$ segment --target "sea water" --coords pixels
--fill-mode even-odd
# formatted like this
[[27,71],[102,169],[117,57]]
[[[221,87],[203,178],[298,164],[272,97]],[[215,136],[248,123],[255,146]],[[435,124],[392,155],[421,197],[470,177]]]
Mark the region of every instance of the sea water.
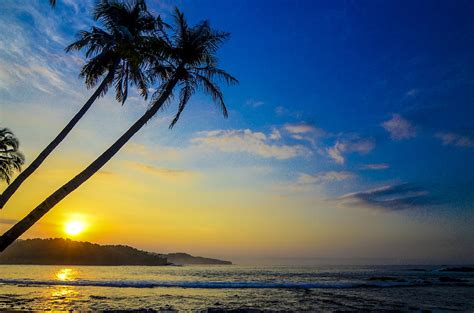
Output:
[[231,309],[331,311],[338,310],[395,310],[416,311],[420,310],[459,311],[474,311],[474,273],[444,272],[441,266],[292,266],[182,266],[56,266],[0,265],[0,310],[185,310],[189,311]]

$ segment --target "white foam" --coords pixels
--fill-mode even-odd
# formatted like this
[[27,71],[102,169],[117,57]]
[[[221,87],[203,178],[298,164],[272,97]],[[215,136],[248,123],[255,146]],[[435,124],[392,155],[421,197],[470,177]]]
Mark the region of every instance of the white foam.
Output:
[[335,282],[331,281],[325,282],[270,282],[248,281],[156,281],[133,281],[129,280],[121,281],[107,281],[85,280],[62,281],[54,280],[40,280],[18,279],[0,279],[0,284],[31,285],[42,285],[81,286],[111,287],[120,288],[155,288],[164,287],[187,288],[218,289],[234,289],[238,288],[245,289],[262,289],[266,288],[281,289],[296,289],[331,288],[336,289],[366,287],[382,287],[411,286],[418,285],[418,283],[392,282]]

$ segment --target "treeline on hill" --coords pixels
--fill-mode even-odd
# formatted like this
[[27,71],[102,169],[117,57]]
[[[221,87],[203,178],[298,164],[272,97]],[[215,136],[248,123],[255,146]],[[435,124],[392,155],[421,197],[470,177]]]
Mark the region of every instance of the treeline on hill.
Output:
[[58,238],[56,239],[38,239],[18,240],[7,249],[0,256],[0,264],[27,264],[50,265],[168,265],[167,258],[161,255],[151,253],[122,245],[100,245],[87,242],[81,242]]
[[180,265],[231,265],[233,262],[216,259],[201,257],[197,256],[193,256],[186,253],[171,253],[163,255],[173,264]]

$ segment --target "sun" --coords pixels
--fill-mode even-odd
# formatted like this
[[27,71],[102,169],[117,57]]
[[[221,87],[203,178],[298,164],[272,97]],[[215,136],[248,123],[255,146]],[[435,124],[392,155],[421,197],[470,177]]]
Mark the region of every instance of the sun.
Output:
[[85,223],[75,220],[74,221],[70,221],[65,224],[65,226],[64,230],[66,233],[67,234],[73,236],[77,235],[83,232],[85,228]]

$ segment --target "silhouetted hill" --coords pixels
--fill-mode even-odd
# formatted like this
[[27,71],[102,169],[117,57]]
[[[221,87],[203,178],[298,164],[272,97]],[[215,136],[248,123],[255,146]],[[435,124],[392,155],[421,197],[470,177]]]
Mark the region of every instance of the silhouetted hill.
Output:
[[209,258],[191,256],[191,255],[184,253],[170,253],[163,256],[167,257],[168,261],[174,264],[180,265],[191,264],[213,264],[228,265],[232,264],[232,262]]
[[169,262],[182,265],[185,264],[232,264],[229,262],[192,256],[182,253],[170,254],[170,260],[166,254],[158,254],[140,250],[124,245],[100,245],[87,242],[80,242],[67,239],[55,238],[57,239],[38,239],[18,240],[0,254],[0,264],[27,264],[50,265],[149,265],[153,266],[160,265],[169,265]]

